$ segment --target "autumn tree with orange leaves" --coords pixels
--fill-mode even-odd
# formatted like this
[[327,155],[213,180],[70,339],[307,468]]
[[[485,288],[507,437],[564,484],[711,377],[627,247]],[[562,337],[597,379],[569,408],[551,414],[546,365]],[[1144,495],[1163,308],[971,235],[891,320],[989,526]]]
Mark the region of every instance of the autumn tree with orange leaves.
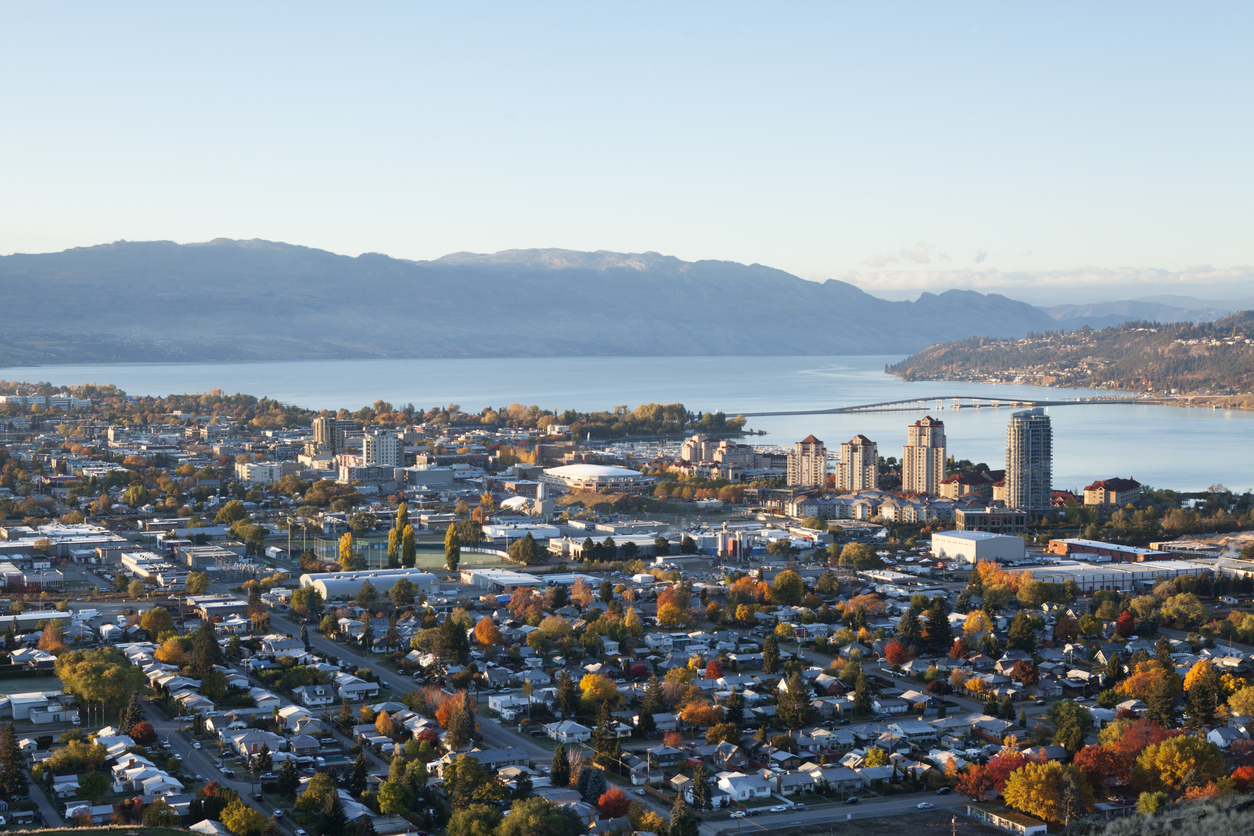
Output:
[[490,617],[484,616],[476,625],[474,632],[476,640],[482,645],[487,646],[500,644],[502,640],[502,636],[498,628]]

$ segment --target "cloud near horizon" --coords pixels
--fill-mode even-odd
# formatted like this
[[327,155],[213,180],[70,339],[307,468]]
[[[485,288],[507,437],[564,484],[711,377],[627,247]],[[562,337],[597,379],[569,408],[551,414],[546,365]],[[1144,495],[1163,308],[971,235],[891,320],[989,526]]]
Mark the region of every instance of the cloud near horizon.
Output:
[[[864,263],[873,267],[882,267],[887,264],[903,260],[919,264],[926,264],[931,262],[931,255],[932,245],[919,240],[913,247],[902,247],[895,251],[869,256]],[[941,260],[949,260],[949,256],[942,254]]]
[[[1139,285],[1180,285],[1182,289],[1195,285],[1233,285],[1234,292],[1254,294],[1254,287],[1239,288],[1234,286],[1244,282],[1254,282],[1254,266],[1239,266],[1227,268],[1199,266],[1174,271],[1160,268],[1079,268],[1045,271],[1006,271],[990,269],[850,271],[831,277],[852,283],[869,292],[877,290],[909,290],[928,291],[954,289],[978,290],[1018,288],[1036,290],[1053,288],[1132,287]],[[888,261],[898,260],[889,256]]]

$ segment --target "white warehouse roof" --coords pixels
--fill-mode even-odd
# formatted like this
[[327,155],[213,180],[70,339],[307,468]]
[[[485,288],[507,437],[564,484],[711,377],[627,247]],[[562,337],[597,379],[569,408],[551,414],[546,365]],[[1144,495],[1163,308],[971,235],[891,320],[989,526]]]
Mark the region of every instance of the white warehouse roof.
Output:
[[617,477],[643,476],[640,472],[625,468],[612,466],[589,464],[573,464],[546,469],[544,472],[551,475],[576,478]]
[[315,586],[325,600],[355,596],[363,583],[369,580],[379,594],[386,594],[400,579],[404,578],[417,585],[420,593],[430,594],[437,580],[436,575],[413,568],[404,568],[351,572],[342,572],[305,574],[300,577],[301,586]]

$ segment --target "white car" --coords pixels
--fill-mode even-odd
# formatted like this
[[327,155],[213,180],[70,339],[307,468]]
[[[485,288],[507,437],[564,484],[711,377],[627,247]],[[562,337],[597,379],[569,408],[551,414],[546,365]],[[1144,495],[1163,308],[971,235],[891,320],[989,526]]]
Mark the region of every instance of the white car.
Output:
[[194,749],[199,750],[202,748],[201,742],[197,741],[192,744]]
[[935,805],[931,803],[927,802],[922,802],[917,805],[917,809],[923,810],[927,810],[934,809]]
[[744,818],[746,815],[745,811],[738,811],[731,812],[730,817],[733,818]]
[[770,812],[775,813],[787,812],[787,807],[781,805],[777,805],[770,808]]
[[308,836],[305,830],[298,828],[295,831],[295,836]]

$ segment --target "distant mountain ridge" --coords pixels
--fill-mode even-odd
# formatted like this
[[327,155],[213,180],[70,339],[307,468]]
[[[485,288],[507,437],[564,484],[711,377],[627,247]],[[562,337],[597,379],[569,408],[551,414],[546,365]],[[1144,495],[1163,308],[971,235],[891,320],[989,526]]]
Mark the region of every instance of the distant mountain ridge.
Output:
[[955,290],[922,296],[915,302],[889,302],[841,281],[811,282],[774,268],[721,261],[688,262],[656,253],[579,252],[555,249],[514,250],[491,254],[455,253],[433,261],[408,261],[370,252],[353,258],[307,247],[260,240],[219,239],[199,244],[124,241],[45,254],[0,256],[0,364],[22,364],[401,357],[632,355],[789,355],[913,353],[933,344],[973,337],[1014,337],[1059,326],[1044,310],[1002,296]]

